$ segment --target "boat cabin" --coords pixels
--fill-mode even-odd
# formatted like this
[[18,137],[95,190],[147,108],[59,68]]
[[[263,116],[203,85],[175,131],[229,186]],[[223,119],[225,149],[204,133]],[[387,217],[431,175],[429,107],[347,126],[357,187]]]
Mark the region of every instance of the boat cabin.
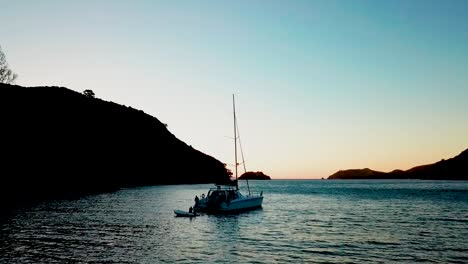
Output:
[[207,196],[209,200],[213,201],[214,200],[221,202],[224,201],[230,201],[239,198],[239,194],[233,186],[223,186],[217,185],[217,187],[215,188],[211,188],[209,191]]

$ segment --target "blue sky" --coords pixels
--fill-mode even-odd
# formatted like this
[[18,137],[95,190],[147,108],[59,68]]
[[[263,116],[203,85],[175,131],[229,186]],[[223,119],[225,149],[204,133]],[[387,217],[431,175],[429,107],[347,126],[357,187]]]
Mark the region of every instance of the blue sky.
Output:
[[231,93],[236,93],[240,128],[249,170],[261,170],[277,178],[314,178],[325,177],[339,169],[368,167],[379,170],[405,169],[456,155],[468,146],[468,1],[100,1],[0,1],[2,7],[0,44],[11,66],[19,75],[18,84],[27,86],[50,85],[65,86],[78,91],[92,89],[98,97],[141,109],[167,123],[174,134],[189,144],[227,163],[232,163]]

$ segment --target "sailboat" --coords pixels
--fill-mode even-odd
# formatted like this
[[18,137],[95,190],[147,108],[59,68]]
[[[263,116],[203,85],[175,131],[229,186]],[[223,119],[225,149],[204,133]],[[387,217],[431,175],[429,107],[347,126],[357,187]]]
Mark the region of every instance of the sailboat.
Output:
[[[238,137],[239,131],[237,125],[235,102],[235,98],[233,94],[233,106],[234,128],[234,148],[235,170],[235,182],[231,185],[217,185],[209,190],[207,196],[196,201],[194,208],[197,212],[218,213],[229,213],[252,210],[262,207],[263,197],[263,192],[258,193],[250,191],[250,188],[247,181],[248,194],[243,194],[239,191],[238,180],[238,166],[239,166],[237,154],[238,146],[238,138],[241,149],[242,159],[243,157],[242,145],[240,143],[240,137]],[[243,159],[244,171],[246,171],[245,162]]]

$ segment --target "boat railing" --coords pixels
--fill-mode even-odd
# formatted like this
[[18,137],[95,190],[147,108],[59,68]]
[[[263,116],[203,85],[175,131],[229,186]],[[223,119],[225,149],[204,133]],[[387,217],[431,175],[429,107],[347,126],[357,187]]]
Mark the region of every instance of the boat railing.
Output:
[[234,186],[222,185],[224,186],[220,185],[217,185],[217,187],[213,187],[208,190],[211,191],[215,191],[226,190],[230,191],[231,190],[235,190],[235,187]]
[[[219,191],[234,191],[236,190],[235,187],[232,186],[218,185],[216,187],[212,188],[209,189],[209,194],[210,192]],[[249,191],[249,193],[245,196],[263,196],[263,191]]]
[[249,195],[247,196],[263,196],[263,191],[250,191]]

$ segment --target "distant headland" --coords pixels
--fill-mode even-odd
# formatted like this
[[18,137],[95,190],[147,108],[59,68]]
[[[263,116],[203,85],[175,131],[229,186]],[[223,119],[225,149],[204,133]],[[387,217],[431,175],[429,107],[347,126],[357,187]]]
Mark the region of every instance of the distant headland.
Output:
[[0,169],[0,206],[22,200],[34,200],[46,197],[54,197],[114,190],[122,187],[163,184],[222,183],[230,182],[228,173],[223,163],[195,149],[178,139],[167,129],[167,125],[140,110],[95,98],[94,94],[90,89],[80,93],[61,87],[32,87],[28,88],[14,85],[0,84],[0,109],[3,139],[0,151],[2,158],[2,165]]
[[328,179],[410,179],[433,180],[468,180],[468,148],[458,155],[452,158],[445,160],[444,159],[438,162],[431,164],[418,166],[405,171],[401,170],[396,170],[389,172],[385,172],[375,171],[368,168],[362,169],[341,170],[328,177]]
[[262,172],[258,171],[259,172],[247,172],[243,174],[239,177],[239,180],[271,180],[271,177],[266,175]]

